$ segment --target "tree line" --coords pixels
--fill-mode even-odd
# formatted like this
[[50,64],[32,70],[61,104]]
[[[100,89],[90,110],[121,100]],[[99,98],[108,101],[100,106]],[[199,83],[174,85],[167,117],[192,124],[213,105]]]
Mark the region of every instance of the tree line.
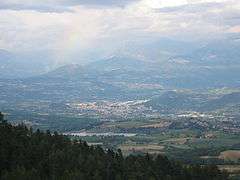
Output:
[[148,154],[144,155],[130,155],[126,157],[123,156],[121,150],[115,152],[109,149],[105,150],[99,146],[88,146],[86,142],[79,140],[72,140],[68,137],[57,133],[57,132],[52,133],[49,131],[43,132],[39,130],[35,131],[28,128],[23,124],[14,126],[4,120],[2,113],[0,113],[0,179],[3,180],[204,180],[227,180],[228,176],[225,172],[221,172],[216,166],[212,166],[186,165],[171,161],[166,157],[161,155],[153,156]]

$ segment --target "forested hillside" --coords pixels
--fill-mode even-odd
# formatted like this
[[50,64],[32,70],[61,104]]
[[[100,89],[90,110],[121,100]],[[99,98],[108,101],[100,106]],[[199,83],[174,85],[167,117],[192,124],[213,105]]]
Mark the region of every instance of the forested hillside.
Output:
[[160,155],[153,157],[149,155],[141,156],[133,156],[123,157],[121,151],[115,152],[111,150],[105,150],[99,147],[88,146],[86,142],[78,141],[72,141],[66,136],[60,135],[56,132],[54,133],[37,131],[35,132],[23,125],[14,126],[4,121],[2,114],[0,112],[0,176],[2,180],[42,180],[40,179],[49,180],[204,180],[227,180],[228,178],[226,174],[219,171],[216,166],[206,166],[204,167],[183,165],[169,160],[165,157]]

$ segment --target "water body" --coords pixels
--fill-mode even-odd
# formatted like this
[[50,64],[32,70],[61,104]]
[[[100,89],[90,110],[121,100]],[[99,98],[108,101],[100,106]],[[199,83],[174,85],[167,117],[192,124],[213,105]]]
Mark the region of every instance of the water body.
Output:
[[64,135],[68,135],[81,137],[94,136],[117,136],[132,137],[137,135],[133,133],[115,133],[111,132],[103,133],[99,133],[83,132],[75,132],[71,133],[64,133]]

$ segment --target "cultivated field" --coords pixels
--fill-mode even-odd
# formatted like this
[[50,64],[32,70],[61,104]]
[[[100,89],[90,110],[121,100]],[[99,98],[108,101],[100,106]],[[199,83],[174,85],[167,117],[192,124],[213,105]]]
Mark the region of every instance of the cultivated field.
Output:
[[221,152],[219,156],[219,159],[229,160],[232,161],[236,161],[240,160],[240,150],[229,150],[227,151]]
[[153,154],[157,154],[161,153],[161,154],[165,152],[163,152],[164,146],[151,144],[141,145],[131,145],[126,144],[119,146],[119,147],[125,155],[126,154],[137,152]]

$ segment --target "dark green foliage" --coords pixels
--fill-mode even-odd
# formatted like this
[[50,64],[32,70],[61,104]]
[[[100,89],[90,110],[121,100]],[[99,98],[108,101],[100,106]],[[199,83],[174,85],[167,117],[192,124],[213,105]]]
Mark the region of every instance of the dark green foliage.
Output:
[[0,111],[0,121],[1,123],[4,119],[4,117],[2,113]]
[[123,157],[120,149],[116,152],[110,150],[105,151],[100,147],[89,147],[86,142],[80,141],[72,141],[66,136],[60,135],[56,132],[52,134],[48,131],[44,133],[38,130],[34,132],[28,129],[23,125],[13,126],[5,121],[1,120],[0,125],[0,178],[3,180],[59,180],[203,180],[224,180],[228,179],[227,175],[219,171],[216,166],[186,166],[169,160],[165,157],[160,155],[154,158],[148,154],[144,156],[133,156]]

